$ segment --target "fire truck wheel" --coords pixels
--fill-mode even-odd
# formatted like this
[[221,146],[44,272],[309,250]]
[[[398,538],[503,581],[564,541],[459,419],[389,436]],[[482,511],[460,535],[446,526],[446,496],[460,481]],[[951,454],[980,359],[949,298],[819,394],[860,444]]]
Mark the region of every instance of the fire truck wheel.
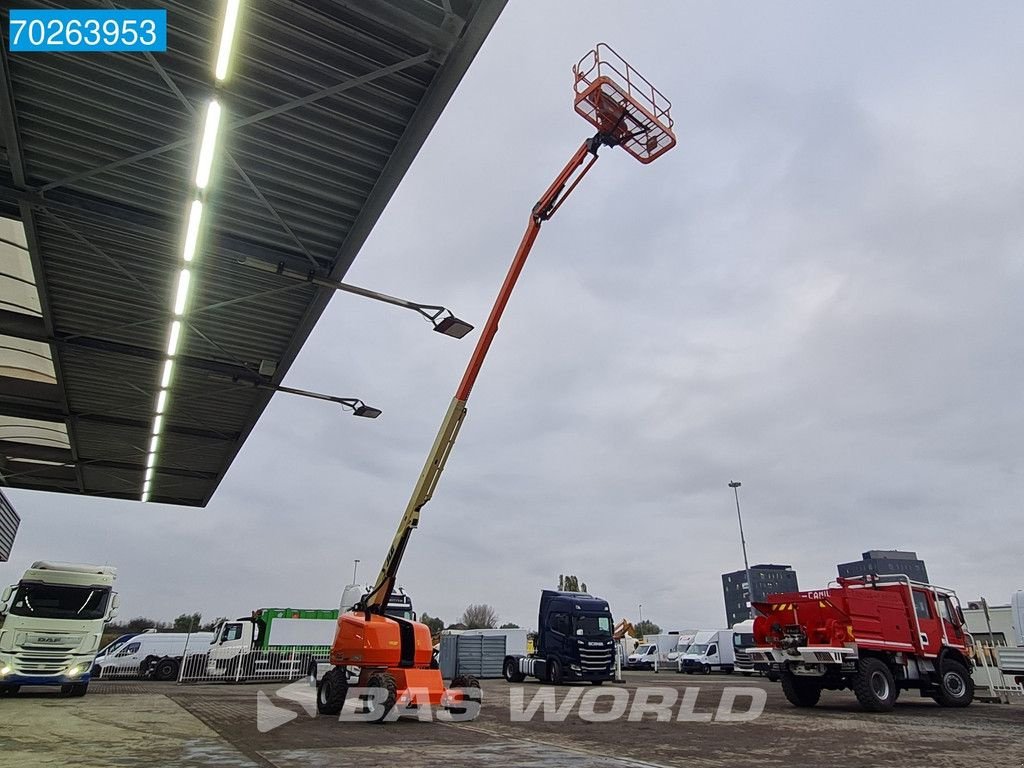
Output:
[[781,677],[781,683],[784,694],[789,702],[796,707],[805,708],[813,707],[818,703],[821,693],[821,688],[814,679],[798,677],[786,671]]
[[339,715],[344,704],[348,687],[344,670],[336,667],[327,672],[317,685],[317,710],[319,714],[335,716]]
[[519,671],[518,661],[514,658],[509,658],[505,660],[503,671],[503,675],[508,683],[519,683],[525,681],[525,674]]
[[383,701],[373,700],[368,715],[371,722],[384,722],[389,712],[394,708],[397,701],[397,685],[392,675],[386,672],[379,672],[370,675],[366,683],[366,687],[386,690],[386,697]]
[[864,710],[877,712],[890,711],[894,708],[896,687],[893,676],[887,665],[879,659],[868,657],[860,660],[858,672],[854,678],[852,686],[857,699]]
[[973,699],[974,693],[974,683],[969,672],[966,667],[957,661],[950,659],[946,659],[941,662],[939,687],[933,697],[935,701],[942,706],[951,707],[967,707]]

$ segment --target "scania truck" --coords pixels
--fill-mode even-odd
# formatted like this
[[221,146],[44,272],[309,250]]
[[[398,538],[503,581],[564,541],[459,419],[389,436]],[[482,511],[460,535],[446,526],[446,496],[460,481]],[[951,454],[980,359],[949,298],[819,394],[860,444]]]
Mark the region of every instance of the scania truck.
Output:
[[612,636],[614,622],[606,600],[586,593],[543,590],[540,601],[536,649],[533,654],[522,655],[514,654],[506,656],[503,663],[503,675],[508,682],[522,682],[528,676],[558,685],[565,682],[585,681],[597,686],[615,677],[615,642]]
[[18,584],[6,588],[0,599],[0,612],[6,616],[0,632],[0,696],[15,695],[23,685],[60,686],[62,693],[71,696],[84,696],[88,690],[93,659],[97,653],[105,624],[115,617],[119,598],[112,592],[117,569],[107,566],[37,561],[24,574]]

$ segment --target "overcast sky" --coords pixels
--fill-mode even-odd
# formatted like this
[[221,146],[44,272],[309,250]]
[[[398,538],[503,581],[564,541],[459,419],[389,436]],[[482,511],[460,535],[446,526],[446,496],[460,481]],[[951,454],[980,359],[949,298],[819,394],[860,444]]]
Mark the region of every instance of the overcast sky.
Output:
[[[475,389],[458,445],[411,542],[399,577],[419,609],[453,622],[469,602],[490,602],[503,619],[534,626],[540,589],[556,586],[559,573],[575,573],[621,617],[649,617],[667,629],[725,623],[720,574],[743,567],[730,480],[739,480],[750,561],[793,564],[802,588],[820,588],[836,575],[835,565],[871,548],[905,548],[920,553],[934,582],[1002,604],[1024,583],[1021,571],[1024,278],[1024,7],[1016,2],[550,2],[511,0],[347,277],[354,283],[430,303],[443,303],[481,327],[536,200],[590,130],[572,110],[570,66],[598,41],[609,42],[671,99],[680,144],[649,167],[609,148],[573,197],[543,229]],[[378,421],[349,418],[323,403],[276,395],[206,510],[10,491],[23,522],[12,561],[0,568],[9,583],[35,558],[117,564],[123,616],[242,615],[259,606],[334,607],[358,557],[361,581],[374,578],[477,335],[458,342],[435,334],[414,315],[353,296],[336,296],[285,381],[290,385],[361,398],[385,411]]]

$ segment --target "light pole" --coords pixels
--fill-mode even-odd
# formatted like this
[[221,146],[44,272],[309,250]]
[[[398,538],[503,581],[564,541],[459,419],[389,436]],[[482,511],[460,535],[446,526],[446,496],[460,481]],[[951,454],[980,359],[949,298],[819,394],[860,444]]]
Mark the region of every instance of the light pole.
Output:
[[373,419],[381,415],[381,409],[366,405],[361,399],[341,397],[312,391],[279,385],[274,385],[264,381],[256,381],[238,376],[229,377],[211,373],[209,379],[230,381],[235,384],[248,387],[286,393],[335,403],[352,410],[354,416]]
[[436,332],[455,338],[462,338],[474,329],[471,324],[458,318],[447,308],[437,305],[423,304],[395,297],[375,291],[302,271],[287,268],[280,264],[273,264],[254,258],[246,257],[239,260],[240,264],[295,280],[306,282],[340,291],[351,293],[415,311],[431,322]]
[[735,501],[736,505],[744,564],[744,568],[747,588],[748,617],[753,618],[752,594],[753,588],[747,554],[738,494],[738,489],[742,484],[737,481],[732,481],[727,485],[734,490]]
[[638,604],[639,619],[638,623],[642,624],[643,622],[642,609],[642,604]]
[[357,571],[360,560],[355,558],[354,564],[352,584],[356,584]]

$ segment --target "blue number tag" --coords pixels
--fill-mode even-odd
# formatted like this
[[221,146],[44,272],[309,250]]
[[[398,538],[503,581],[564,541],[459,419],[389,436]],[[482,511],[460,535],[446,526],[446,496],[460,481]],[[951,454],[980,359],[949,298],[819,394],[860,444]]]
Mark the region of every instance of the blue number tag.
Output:
[[166,10],[42,10],[12,9],[9,13],[9,48],[11,52],[166,52]]

